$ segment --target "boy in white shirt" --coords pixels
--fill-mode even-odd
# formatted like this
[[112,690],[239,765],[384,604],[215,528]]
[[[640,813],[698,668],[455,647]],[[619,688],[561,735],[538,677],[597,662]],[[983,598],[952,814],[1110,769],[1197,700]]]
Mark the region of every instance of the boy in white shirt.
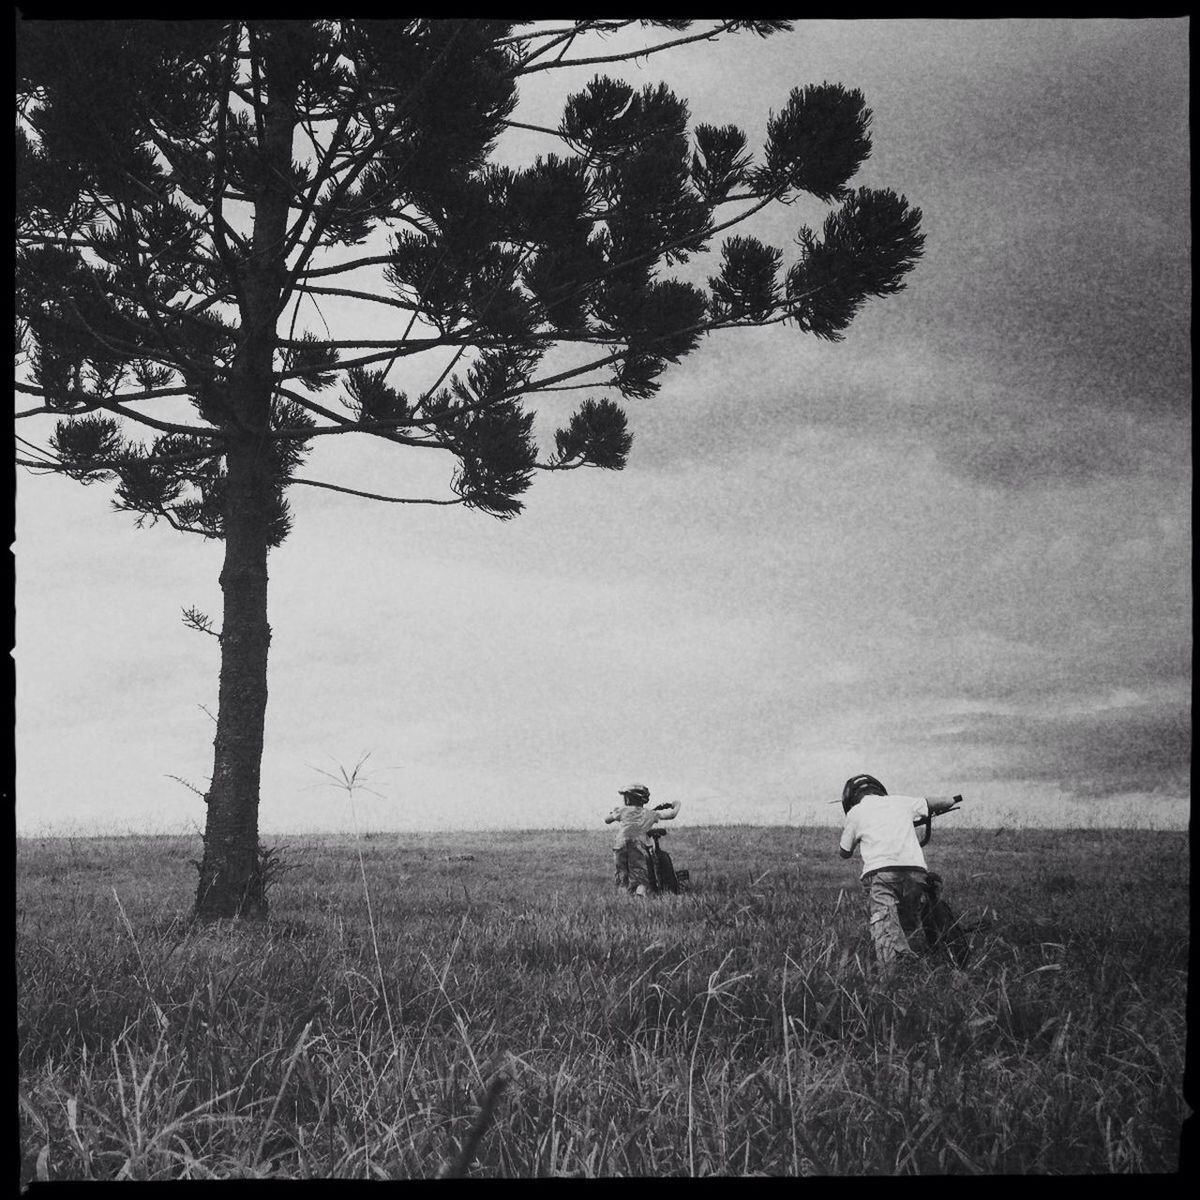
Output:
[[650,797],[649,789],[639,783],[619,791],[626,803],[615,807],[605,819],[606,824],[618,823],[619,827],[613,842],[616,887],[639,896],[647,896],[650,884],[647,850],[649,843],[648,833],[657,821],[675,819],[681,804],[677,801],[651,809],[646,808]]
[[842,858],[850,858],[858,846],[863,863],[862,882],[868,896],[870,931],[877,959],[885,965],[917,958],[908,941],[920,924],[921,906],[927,883],[926,863],[913,823],[956,808],[956,798],[891,796],[876,778],[863,774],[848,779],[843,790],[842,804],[846,819],[838,848]]

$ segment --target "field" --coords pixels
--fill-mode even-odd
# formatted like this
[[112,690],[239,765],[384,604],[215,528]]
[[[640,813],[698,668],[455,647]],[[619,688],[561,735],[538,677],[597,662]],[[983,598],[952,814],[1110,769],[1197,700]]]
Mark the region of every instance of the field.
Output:
[[199,838],[47,838],[18,840],[16,867],[21,1179],[360,1178],[577,1176],[1172,1172],[1179,1166],[1189,927],[1187,833],[1107,830],[938,831],[926,854],[972,928],[973,960],[965,971],[931,957],[910,974],[883,979],[871,963],[857,864],[837,859],[834,830],[679,827],[668,844],[696,885],[689,895],[642,901],[613,892],[603,831],[274,839],[285,867],[272,887],[272,920],[258,927],[188,927]]

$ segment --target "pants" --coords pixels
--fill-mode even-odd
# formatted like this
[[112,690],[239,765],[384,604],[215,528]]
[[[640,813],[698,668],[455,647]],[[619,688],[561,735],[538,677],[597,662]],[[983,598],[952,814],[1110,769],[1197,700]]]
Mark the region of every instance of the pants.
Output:
[[647,853],[645,847],[636,842],[626,842],[621,846],[614,849],[614,861],[615,883],[618,888],[634,892],[640,887],[648,891],[650,883]]
[[870,931],[876,957],[881,964],[888,965],[900,959],[912,959],[917,957],[908,940],[920,929],[922,905],[925,899],[927,872],[922,868],[905,867],[878,869],[862,880],[868,898]]

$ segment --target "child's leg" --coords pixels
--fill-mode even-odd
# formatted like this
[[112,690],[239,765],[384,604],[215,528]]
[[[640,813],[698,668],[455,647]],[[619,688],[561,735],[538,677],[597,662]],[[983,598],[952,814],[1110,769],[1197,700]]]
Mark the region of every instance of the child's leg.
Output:
[[621,890],[629,890],[629,879],[628,864],[625,847],[613,849],[614,859],[614,874],[616,887]]
[[870,931],[877,959],[883,965],[891,964],[898,959],[915,957],[906,937],[901,923],[899,910],[901,879],[903,873],[884,870],[874,874],[866,881],[868,893]]
[[630,890],[641,895],[646,895],[650,890],[650,882],[648,860],[645,848],[635,843],[627,843],[628,851],[628,874]]
[[912,940],[921,930],[921,919],[922,909],[925,902],[927,881],[925,873],[921,873],[909,871],[900,873],[898,915],[901,927],[911,947]]

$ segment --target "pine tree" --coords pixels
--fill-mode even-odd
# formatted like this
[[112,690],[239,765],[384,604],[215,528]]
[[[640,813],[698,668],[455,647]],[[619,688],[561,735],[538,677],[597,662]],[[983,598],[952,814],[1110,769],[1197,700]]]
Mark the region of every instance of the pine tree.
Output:
[[[323,486],[382,502],[466,505],[504,520],[517,514],[536,471],[623,467],[632,443],[621,401],[653,396],[665,371],[714,330],[782,323],[837,341],[867,297],[895,294],[921,254],[920,212],[892,191],[848,187],[870,150],[870,112],[861,93],[830,83],[797,87],[768,123],[766,144],[757,159],[737,126],[689,125],[688,105],[663,85],[632,86],[600,74],[567,101],[558,127],[539,129],[554,148],[520,169],[494,162],[495,143],[516,120],[519,81],[537,72],[630,59],[600,36],[641,25],[640,61],[688,42],[741,32],[765,37],[790,26],[786,21],[576,21],[534,24],[468,20],[110,21],[18,23],[16,391],[33,398],[18,418],[53,424],[40,440],[18,437],[20,466],[113,485],[116,509],[224,543],[221,629],[193,610],[185,618],[221,638],[219,704],[196,912],[202,918],[265,916],[258,810],[270,633],[267,617],[267,556],[289,533],[288,488]],[[321,438],[351,434],[448,452],[456,464],[446,497],[389,497],[299,474]],[[820,233],[801,228],[794,261],[745,232],[723,237],[717,272],[704,288],[670,273],[762,209],[807,193],[831,207]],[[320,334],[297,324],[301,299],[390,316],[395,332],[379,341]],[[544,450],[533,434],[537,394],[585,385],[593,391]],[[410,397],[398,384],[399,372],[421,353],[448,359],[432,386]],[[549,369],[549,353],[573,347],[579,365]]]

